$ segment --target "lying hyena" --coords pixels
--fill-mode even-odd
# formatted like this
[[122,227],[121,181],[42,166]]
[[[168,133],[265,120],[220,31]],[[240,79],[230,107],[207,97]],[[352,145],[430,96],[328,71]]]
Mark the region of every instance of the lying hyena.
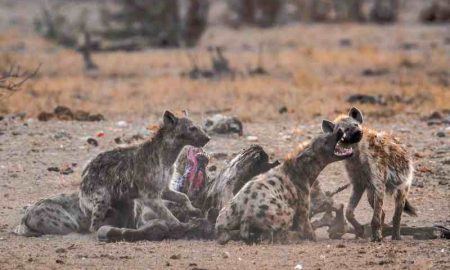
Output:
[[293,154],[289,155],[282,165],[265,173],[246,183],[242,188],[220,212],[216,224],[216,232],[219,243],[224,244],[232,237],[231,231],[239,229],[242,240],[249,241],[250,231],[268,233],[274,233],[282,235],[292,227],[296,228],[300,226],[301,236],[311,240],[317,239],[310,223],[310,190],[320,172],[330,163],[348,158],[352,155],[352,151],[341,148],[338,144],[344,133],[338,128],[334,132],[317,136],[311,141],[302,144]]
[[[204,146],[209,140],[208,136],[196,126],[187,118],[178,118],[168,111],[164,115],[164,123],[153,139],[138,146],[117,149],[98,155],[84,170],[80,193],[74,193],[70,195],[61,195],[43,200],[28,208],[20,224],[16,229],[17,234],[29,236],[47,234],[65,234],[73,232],[95,231],[102,225],[108,225],[127,228],[134,228],[147,222],[142,218],[150,216],[142,209],[150,208],[154,215],[152,217],[172,224],[179,225],[179,221],[166,207],[162,199],[174,201],[182,204],[191,212],[198,214],[199,210],[193,207],[186,195],[169,189],[169,182],[172,171],[172,166],[181,150],[185,145]],[[134,213],[137,209],[140,213]],[[108,229],[102,232],[107,233]]]
[[384,222],[384,212],[382,208],[385,193],[394,194],[395,198],[395,211],[393,219],[393,226],[392,239],[397,240],[401,240],[400,231],[400,223],[403,210],[410,215],[416,215],[416,211],[407,200],[407,196],[413,179],[413,165],[412,160],[406,148],[394,137],[385,133],[381,133],[367,128],[362,128],[363,117],[361,112],[357,108],[352,108],[348,115],[343,115],[336,118],[333,122],[327,121],[325,127],[325,131],[330,132],[337,130],[344,130],[344,135],[342,139],[342,143],[353,149],[354,154],[351,158],[346,160],[346,169],[351,181],[353,189],[346,211],[346,218],[353,225],[358,236],[362,237],[364,233],[363,226],[354,218],[354,211],[358,204],[364,191],[367,190],[367,198],[374,211],[371,224],[373,241],[381,241],[382,238],[381,227]]

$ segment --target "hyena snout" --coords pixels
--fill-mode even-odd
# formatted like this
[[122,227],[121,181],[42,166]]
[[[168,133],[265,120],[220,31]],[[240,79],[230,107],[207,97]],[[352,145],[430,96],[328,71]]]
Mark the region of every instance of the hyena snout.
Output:
[[202,129],[194,125],[190,127],[189,128],[186,135],[185,133],[185,136],[187,140],[189,145],[191,145],[195,147],[201,147],[205,146],[210,140],[210,138]]
[[345,128],[343,138],[342,136],[342,141],[345,143],[352,144],[360,142],[363,136],[363,132],[361,128],[358,126],[359,127],[355,127]]

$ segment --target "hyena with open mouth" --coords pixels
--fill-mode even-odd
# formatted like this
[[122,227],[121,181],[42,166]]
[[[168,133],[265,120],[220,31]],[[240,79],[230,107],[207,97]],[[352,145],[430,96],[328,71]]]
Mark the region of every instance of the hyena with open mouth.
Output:
[[323,134],[316,137],[311,141],[301,144],[298,149],[287,157],[283,164],[261,175],[246,183],[241,189],[220,212],[216,224],[216,232],[219,243],[224,244],[232,238],[232,231],[240,230],[241,239],[249,242],[251,233],[276,234],[276,238],[282,238],[290,228],[299,229],[303,237],[312,240],[316,239],[315,233],[310,223],[310,198],[311,188],[320,172],[330,163],[349,158],[352,154],[352,149],[344,149],[338,144],[344,135],[343,130],[337,129],[331,133]]
[[353,226],[358,236],[362,237],[364,234],[363,226],[354,218],[354,211],[358,204],[363,194],[367,189],[367,198],[374,211],[371,223],[373,241],[381,241],[382,238],[381,227],[384,223],[385,214],[382,208],[385,194],[386,193],[395,195],[395,210],[393,218],[393,225],[392,240],[401,240],[400,231],[400,224],[402,212],[404,211],[409,214],[415,216],[416,212],[407,199],[408,193],[412,182],[414,169],[412,159],[406,148],[399,142],[397,138],[382,132],[378,132],[361,126],[363,122],[363,114],[356,108],[352,108],[347,115],[342,115],[336,118],[333,122],[325,121],[324,130],[331,133],[337,130],[344,130],[344,135],[339,144],[347,149],[352,149],[354,153],[353,156],[345,161],[346,169],[353,187],[352,193],[346,211],[346,217]]

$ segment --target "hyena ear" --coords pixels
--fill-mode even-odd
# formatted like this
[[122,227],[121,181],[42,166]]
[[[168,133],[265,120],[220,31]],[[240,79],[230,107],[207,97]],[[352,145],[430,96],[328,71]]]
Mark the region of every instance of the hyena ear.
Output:
[[355,107],[352,107],[350,111],[349,112],[349,116],[356,120],[357,121],[361,124],[363,123],[363,116],[360,110]]
[[188,118],[189,116],[189,114],[187,110],[182,110],[182,112],[184,116],[184,117]]
[[177,124],[178,120],[178,119],[173,113],[169,111],[165,111],[164,115],[163,116],[163,121],[165,126],[175,126]]
[[332,133],[335,127],[335,124],[328,120],[323,120],[322,123],[322,131],[325,133]]

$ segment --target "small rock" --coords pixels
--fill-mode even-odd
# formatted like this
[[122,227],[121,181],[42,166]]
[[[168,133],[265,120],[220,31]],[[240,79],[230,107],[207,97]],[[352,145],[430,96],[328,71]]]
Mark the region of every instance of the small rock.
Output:
[[165,266],[171,266],[170,262],[166,262]]
[[436,135],[438,137],[445,137],[446,135],[444,131],[441,130],[437,132]]
[[381,76],[386,75],[390,73],[389,69],[384,68],[376,69],[372,69],[368,68],[370,69],[365,69],[362,71],[362,75],[365,76]]
[[446,165],[450,165],[450,158],[444,160],[442,160],[442,164]]
[[116,137],[115,139],[114,137],[114,142],[117,144],[122,144],[123,143],[121,137]]
[[47,170],[50,171],[56,172],[60,172],[60,169],[57,167],[48,167]]
[[53,139],[58,140],[64,138],[71,139],[72,137],[68,132],[64,131],[59,131],[55,133],[52,137]]
[[230,256],[229,252],[226,251],[222,253],[222,258],[226,259],[230,257]]
[[337,248],[344,248],[347,247],[343,244],[339,244],[338,243]]
[[287,113],[288,112],[288,108],[286,106],[282,106],[279,110],[278,112],[281,114]]
[[302,270],[303,268],[302,264],[299,263],[293,268],[297,270]]
[[350,47],[352,44],[352,40],[351,40],[347,38],[344,38],[339,40],[339,45],[342,47]]
[[61,170],[60,171],[61,174],[66,175],[67,175],[71,174],[75,171],[70,167],[69,166]]
[[57,259],[55,262],[58,264],[64,264],[64,261],[60,260],[61,259]]
[[258,137],[256,136],[250,136],[252,135],[248,136],[247,135],[246,139],[251,142],[255,142],[258,141]]
[[118,121],[116,124],[116,126],[120,128],[124,128],[128,126],[128,123],[127,122],[122,120],[123,121]]
[[177,259],[181,259],[181,254],[174,254],[170,256],[170,259],[175,259],[173,260]]
[[241,137],[243,134],[243,126],[241,121],[236,117],[227,116],[219,114],[215,114],[207,119],[206,120],[203,126],[203,127],[207,133],[225,134],[236,133],[240,135]]
[[99,145],[97,140],[96,140],[93,138],[88,138],[87,141],[87,143],[95,147],[97,147]]
[[384,97],[380,95],[374,96],[376,95],[358,94],[354,94],[347,97],[346,101],[350,103],[370,104],[386,105],[386,101]]
[[441,180],[437,183],[440,185],[447,185],[447,182],[446,182],[442,180]]
[[66,253],[66,249],[63,248],[59,248],[55,250],[55,252],[60,254],[61,253]]
[[102,131],[98,132],[97,131],[96,136],[97,138],[101,138],[105,136],[105,133]]

